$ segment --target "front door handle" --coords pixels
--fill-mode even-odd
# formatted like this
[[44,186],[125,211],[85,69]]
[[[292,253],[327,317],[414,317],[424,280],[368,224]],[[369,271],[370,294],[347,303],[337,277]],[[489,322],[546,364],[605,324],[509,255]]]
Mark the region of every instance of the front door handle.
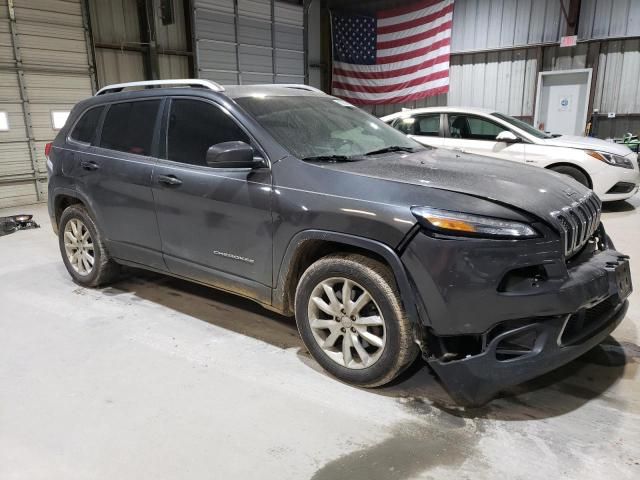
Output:
[[454,151],[462,153],[465,153],[465,150],[464,149],[460,147],[457,147],[453,149]]
[[182,181],[178,178],[173,175],[159,175],[158,178],[158,182],[163,183],[169,185],[181,185]]
[[100,167],[96,162],[92,161],[82,160],[80,163],[80,165],[83,169],[92,171],[95,170],[99,169]]

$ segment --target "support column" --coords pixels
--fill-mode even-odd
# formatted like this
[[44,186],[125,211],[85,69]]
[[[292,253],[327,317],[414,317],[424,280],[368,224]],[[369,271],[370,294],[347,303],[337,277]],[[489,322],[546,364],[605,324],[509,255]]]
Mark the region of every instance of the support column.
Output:
[[14,8],[14,0],[8,0],[9,24],[11,38],[14,56],[15,65],[20,93],[23,114],[26,130],[29,148],[33,179],[36,192],[37,200],[42,201],[42,194],[39,187],[39,177],[37,165],[37,156],[30,105],[26,85],[21,55]]

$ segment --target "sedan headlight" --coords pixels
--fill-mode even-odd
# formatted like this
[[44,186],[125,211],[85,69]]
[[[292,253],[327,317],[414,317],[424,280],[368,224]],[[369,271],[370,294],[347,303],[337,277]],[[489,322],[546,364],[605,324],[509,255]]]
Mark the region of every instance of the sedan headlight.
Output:
[[422,226],[430,230],[451,235],[455,235],[510,239],[519,238],[533,238],[539,236],[538,232],[528,224],[509,220],[438,209],[428,207],[413,207],[412,212]]
[[593,158],[602,161],[611,165],[620,167],[624,168],[633,169],[633,163],[626,157],[609,153],[597,151],[587,150],[586,153]]

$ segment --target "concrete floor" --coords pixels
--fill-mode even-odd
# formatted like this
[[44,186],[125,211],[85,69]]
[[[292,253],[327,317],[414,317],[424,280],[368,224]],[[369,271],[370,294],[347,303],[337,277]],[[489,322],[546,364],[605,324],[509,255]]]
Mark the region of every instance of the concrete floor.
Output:
[[[456,408],[426,367],[417,364],[395,386],[369,392],[339,383],[325,375],[307,355],[299,339],[293,321],[268,312],[247,301],[175,279],[139,272],[103,290],[87,290],[74,284],[66,272],[43,205],[4,210],[0,214],[33,212],[43,228],[0,237],[0,480],[13,479],[261,479],[496,479],[623,479],[640,478],[640,263],[633,264],[636,289],[627,318],[610,339],[577,361],[539,379],[509,391],[484,408],[468,411]],[[604,221],[619,250],[640,259],[640,196],[605,213]]]

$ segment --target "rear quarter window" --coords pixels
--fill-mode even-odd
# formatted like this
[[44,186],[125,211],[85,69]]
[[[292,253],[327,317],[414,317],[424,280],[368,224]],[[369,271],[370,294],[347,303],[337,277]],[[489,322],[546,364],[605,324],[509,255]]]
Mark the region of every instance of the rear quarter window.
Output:
[[77,141],[85,143],[92,144],[95,139],[99,120],[104,110],[104,106],[95,107],[88,110],[84,113],[76,124],[71,133],[70,138]]

